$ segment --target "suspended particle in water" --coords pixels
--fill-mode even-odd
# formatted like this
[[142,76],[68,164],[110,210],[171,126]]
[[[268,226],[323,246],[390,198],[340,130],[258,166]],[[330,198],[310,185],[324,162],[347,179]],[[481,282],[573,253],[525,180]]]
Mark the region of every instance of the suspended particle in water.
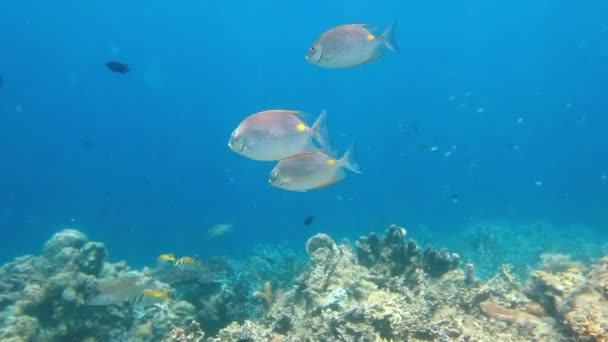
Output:
[[477,109],[476,112],[481,114],[482,113],[486,112],[485,111],[485,108],[484,108],[481,107]]
[[516,123],[518,124],[522,124],[524,122],[524,118],[523,117],[519,117],[516,119]]
[[607,181],[608,179],[608,174],[604,173],[603,172],[600,176],[600,180],[603,181]]
[[520,146],[519,144],[513,143],[508,145],[509,149],[513,151],[519,151],[521,147]]
[[538,180],[534,182],[535,186],[540,187],[544,186],[543,185],[543,182],[539,180]]

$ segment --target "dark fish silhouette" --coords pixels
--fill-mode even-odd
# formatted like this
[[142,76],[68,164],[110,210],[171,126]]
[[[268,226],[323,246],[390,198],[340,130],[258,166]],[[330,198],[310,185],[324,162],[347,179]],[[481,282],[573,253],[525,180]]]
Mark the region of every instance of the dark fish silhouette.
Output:
[[81,142],[81,146],[84,148],[91,149],[95,147],[96,146],[95,142],[88,140],[84,140],[86,141]]
[[308,216],[304,221],[304,225],[306,226],[310,226],[313,222],[314,218],[314,216]]
[[106,65],[110,71],[123,74],[129,72],[129,66],[126,64],[121,62],[115,61],[107,61]]

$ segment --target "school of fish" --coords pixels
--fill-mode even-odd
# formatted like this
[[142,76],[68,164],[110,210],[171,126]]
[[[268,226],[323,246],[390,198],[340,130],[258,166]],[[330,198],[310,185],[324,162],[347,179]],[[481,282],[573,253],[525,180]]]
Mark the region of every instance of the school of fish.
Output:
[[[356,173],[362,172],[355,158],[354,151],[354,144],[338,159],[331,147],[327,126],[327,111],[323,110],[311,126],[306,123],[307,114],[299,110],[271,109],[258,112],[245,117],[231,133],[227,146],[235,153],[256,161],[277,161],[269,176],[268,183],[273,186],[284,190],[301,192],[328,187],[346,178],[346,170]],[[379,36],[366,24],[350,24],[337,26],[322,33],[308,50],[305,59],[312,64],[329,69],[347,68],[369,63],[383,57],[385,48],[398,54],[398,50],[394,36],[396,25],[394,22]]]

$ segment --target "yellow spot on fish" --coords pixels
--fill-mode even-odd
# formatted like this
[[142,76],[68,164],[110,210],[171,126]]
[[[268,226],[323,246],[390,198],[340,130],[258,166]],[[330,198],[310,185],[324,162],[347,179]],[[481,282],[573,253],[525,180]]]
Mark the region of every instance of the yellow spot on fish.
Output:
[[372,41],[373,40],[377,38],[372,34],[368,34],[367,39],[368,41]]
[[335,159],[328,159],[327,163],[329,164],[327,165],[333,165],[331,166],[335,165],[336,161]]
[[296,126],[296,127],[298,131],[303,132],[306,130],[306,126],[302,123],[301,123]]

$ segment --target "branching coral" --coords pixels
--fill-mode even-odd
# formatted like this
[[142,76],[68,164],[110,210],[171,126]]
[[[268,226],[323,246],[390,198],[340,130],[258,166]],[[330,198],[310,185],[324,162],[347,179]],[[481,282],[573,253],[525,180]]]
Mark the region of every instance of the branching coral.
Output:
[[272,286],[272,285],[269,281],[264,284],[264,288],[263,291],[255,291],[252,296],[259,298],[263,300],[265,310],[268,311],[270,310],[272,305],[274,301],[274,296]]
[[458,268],[460,261],[460,257],[454,253],[448,253],[445,249],[437,250],[427,245],[423,253],[417,243],[413,240],[405,241],[405,230],[399,226],[391,225],[387,230],[382,240],[374,232],[368,235],[360,238],[357,242],[357,259],[360,265],[370,268],[374,273],[391,277],[402,276],[406,278],[415,279],[415,274],[418,270],[422,270],[427,275],[432,278],[437,278],[454,269]]

